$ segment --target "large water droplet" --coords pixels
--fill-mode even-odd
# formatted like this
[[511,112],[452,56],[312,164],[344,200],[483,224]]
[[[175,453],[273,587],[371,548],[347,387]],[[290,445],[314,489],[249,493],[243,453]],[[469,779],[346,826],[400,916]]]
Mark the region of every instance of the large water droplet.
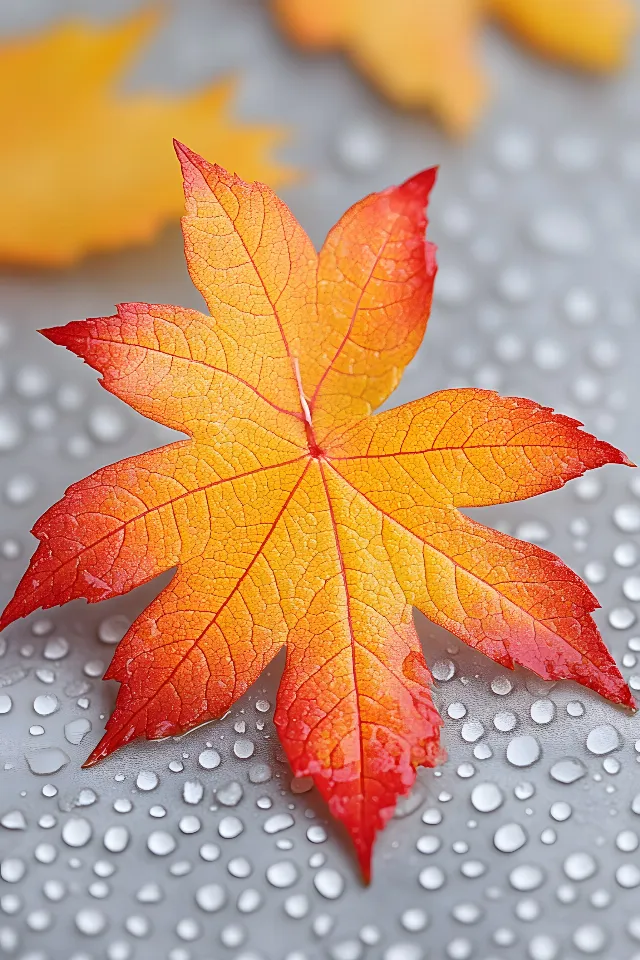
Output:
[[480,812],[486,813],[491,812],[497,809],[502,805],[504,798],[502,791],[497,784],[490,782],[484,782],[476,785],[472,791],[471,796],[471,802],[474,808]]
[[336,899],[341,896],[344,889],[344,880],[341,874],[337,870],[329,868],[322,868],[315,874],[313,882],[316,889],[321,895],[327,899]]
[[588,750],[592,753],[598,755],[603,755],[611,752],[620,746],[620,735],[616,728],[609,724],[603,724],[591,730],[587,737],[586,745]]
[[64,825],[62,831],[62,839],[68,846],[75,847],[81,847],[87,844],[91,838],[92,834],[92,825],[86,818],[74,817],[68,820]]
[[68,755],[60,749],[55,747],[46,747],[31,751],[25,758],[31,772],[38,775],[50,775],[56,773],[69,763],[70,759]]
[[153,831],[149,836],[147,840],[147,846],[150,852],[158,856],[167,856],[175,850],[176,846],[176,842],[173,836],[165,831]]

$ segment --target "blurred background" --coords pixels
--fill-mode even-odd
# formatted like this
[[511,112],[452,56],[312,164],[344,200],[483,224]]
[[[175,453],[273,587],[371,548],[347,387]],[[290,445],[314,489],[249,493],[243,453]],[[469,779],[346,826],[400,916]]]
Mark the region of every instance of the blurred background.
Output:
[[[172,435],[100,390],[93,372],[37,335],[37,328],[112,313],[116,302],[135,300],[203,306],[186,273],[178,221],[183,202],[171,136],[241,174],[274,184],[317,245],[350,203],[436,162],[442,167],[430,208],[430,236],[440,247],[436,299],[425,342],[392,400],[394,405],[451,385],[475,385],[526,396],[570,414],[638,460],[640,252],[640,65],[632,5],[612,0],[546,3],[413,0],[309,3],[256,0],[183,0],[158,7],[114,0],[0,0],[0,602],[7,602],[35,546],[29,527],[69,484],[103,465],[168,441]],[[161,586],[155,583],[106,604],[72,604],[12,625],[0,638],[0,955],[31,960],[219,960],[379,960],[578,960],[582,957],[640,959],[640,732],[638,721],[572,684],[545,684],[522,670],[510,675],[421,620],[418,624],[445,721],[446,765],[424,772],[377,843],[372,886],[362,887],[347,840],[306,781],[292,781],[271,720],[281,661],[222,720],[176,740],[134,744],[89,772],[79,769],[111,710],[116,689],[100,680],[120,636]],[[597,623],[633,690],[639,691],[640,481],[632,472],[608,467],[542,499],[482,511],[482,520],[559,554],[588,581],[602,604]]]

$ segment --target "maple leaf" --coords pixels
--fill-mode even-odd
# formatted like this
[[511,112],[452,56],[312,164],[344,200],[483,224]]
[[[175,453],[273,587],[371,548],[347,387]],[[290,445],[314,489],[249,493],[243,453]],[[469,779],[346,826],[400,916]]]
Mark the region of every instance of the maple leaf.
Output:
[[158,17],[149,10],[114,25],[100,27],[73,21],[44,33],[6,42],[0,49],[0,123],[3,133],[0,155],[0,183],[4,185],[0,202],[0,262],[35,266],[66,266],[88,252],[110,250],[151,239],[165,223],[181,214],[184,200],[174,174],[174,157],[169,145],[173,132],[218,156],[223,163],[247,177],[263,179],[275,184],[289,179],[292,172],[268,160],[270,149],[284,138],[281,128],[236,124],[227,116],[234,85],[228,80],[187,95],[122,92],[120,79],[127,65],[157,25]]
[[478,389],[451,389],[376,415],[371,412],[389,396],[423,338],[436,270],[434,246],[425,240],[425,207],[436,175],[433,169],[355,204],[331,231],[319,255],[285,205],[262,183],[247,184],[178,144],[188,204],[183,227],[188,268],[212,315],[168,305],[121,304],[115,316],[73,322],[43,331],[49,339],[70,349],[102,374],[102,386],[148,417],[186,433],[189,438],[109,466],[74,485],[33,527],[40,544],[0,623],[80,597],[92,602],[119,595],[172,568],[178,572],[125,635],[105,676],[122,684],[105,735],[86,762],[89,766],[135,738],[175,736],[224,713],[245,692],[284,645],[288,652],[274,719],[296,777],[311,775],[332,811],[349,829],[367,877],[374,837],[414,781],[416,767],[438,762],[440,720],[430,697],[430,676],[412,620],[412,606],[506,668],[522,664],[546,679],[574,679],[617,703],[633,706],[631,695],[589,614],[598,604],[586,585],[554,555],[469,520],[458,508],[504,503],[550,491],[602,463],[630,463],[620,451],[582,431],[579,422],[525,400]]
[[310,3],[306,0],[273,0],[274,8],[286,31],[300,44],[311,48],[341,48],[348,52],[363,71],[392,99],[405,107],[429,107],[453,134],[465,133],[480,116],[490,89],[478,52],[481,29],[487,19],[493,16],[540,52],[580,68],[601,72],[612,71],[624,63],[637,18],[631,0],[456,0],[347,0],[326,0],[322,3]]

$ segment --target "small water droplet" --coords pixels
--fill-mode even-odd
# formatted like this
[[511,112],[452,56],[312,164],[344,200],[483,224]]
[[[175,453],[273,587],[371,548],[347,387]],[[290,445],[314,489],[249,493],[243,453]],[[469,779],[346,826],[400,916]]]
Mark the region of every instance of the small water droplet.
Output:
[[418,878],[419,884],[425,889],[431,891],[436,890],[441,888],[445,882],[445,875],[441,868],[437,866],[430,866],[422,869]]
[[452,719],[458,720],[464,718],[467,713],[467,709],[464,704],[458,702],[454,702],[449,705],[447,709],[448,716]]
[[224,839],[232,839],[241,834],[244,829],[244,824],[238,817],[232,816],[227,816],[222,819],[218,825],[218,834]]
[[128,845],[130,836],[127,828],[119,825],[108,828],[104,835],[103,842],[106,849],[110,852],[115,853],[119,853],[124,851]]
[[540,745],[534,736],[522,736],[513,738],[509,743],[507,747],[506,756],[509,763],[518,767],[528,767],[534,764],[540,758],[541,752]]
[[517,724],[517,716],[511,711],[501,711],[494,716],[493,723],[495,728],[501,732],[509,732],[514,729]]
[[597,864],[593,857],[589,854],[585,852],[577,852],[568,856],[565,860],[563,866],[564,871],[568,878],[573,881],[582,881],[587,879],[594,875],[597,869]]
[[284,908],[286,915],[293,919],[301,919],[308,915],[310,907],[309,900],[307,896],[303,894],[294,894],[286,899],[284,903]]
[[602,928],[593,924],[586,924],[577,928],[574,933],[572,939],[574,946],[583,953],[588,954],[600,953],[606,944],[607,940],[606,934]]
[[216,799],[224,806],[232,807],[237,805],[243,798],[243,789],[239,782],[235,781],[231,781],[216,790]]
[[263,825],[264,832],[268,834],[275,834],[285,830],[293,826],[295,821],[291,815],[286,813],[280,813],[268,818]]
[[98,626],[98,637],[101,642],[110,645],[115,645],[120,642],[131,625],[129,619],[122,614],[116,614],[103,619]]
[[530,226],[530,238],[539,249],[552,254],[561,255],[574,255],[586,252],[590,248],[592,241],[592,231],[590,225],[578,211],[559,207],[555,205],[545,209],[537,210],[532,219]]
[[274,863],[269,866],[266,871],[266,876],[269,883],[273,886],[279,888],[286,888],[291,886],[298,880],[298,870],[295,864],[291,861],[286,860]]
[[463,740],[469,743],[473,743],[480,739],[485,734],[484,726],[478,721],[472,720],[464,723],[461,729],[460,734]]
[[440,682],[446,682],[452,679],[455,675],[455,664],[450,659],[445,659],[443,660],[438,660],[432,665],[431,672],[434,679]]
[[199,852],[200,856],[205,862],[213,862],[219,859],[221,852],[219,847],[216,843],[208,842],[201,845]]
[[490,782],[484,782],[476,785],[471,793],[471,802],[474,808],[480,812],[486,813],[491,812],[497,809],[502,805],[504,798],[502,791],[497,784]]
[[193,805],[199,804],[202,800],[204,795],[204,785],[198,780],[193,781],[186,781],[183,785],[182,795],[184,802]]
[[21,506],[29,502],[35,495],[37,488],[35,479],[29,475],[25,474],[16,474],[6,482],[4,490],[5,497],[8,503],[13,506]]
[[617,884],[625,889],[632,889],[640,886],[640,868],[634,863],[627,863],[622,865],[616,870],[615,876]]
[[198,761],[202,768],[209,770],[217,768],[221,762],[220,754],[214,748],[209,748],[204,750],[199,754]]
[[494,845],[500,852],[507,853],[511,853],[516,851],[526,844],[527,840],[527,835],[522,826],[516,823],[507,823],[497,829],[493,839]]
[[63,637],[55,637],[48,640],[44,648],[43,654],[46,659],[51,660],[56,660],[64,658],[69,653],[69,642]]
[[126,431],[126,423],[119,411],[112,407],[98,406],[90,412],[87,425],[90,434],[98,443],[110,444],[119,442],[123,437]]
[[493,693],[502,696],[509,694],[513,690],[513,685],[511,681],[508,677],[502,675],[494,678],[491,683],[491,689]]
[[66,740],[73,745],[79,745],[83,739],[92,729],[92,724],[88,719],[82,718],[78,718],[65,724],[64,733]]
[[6,714],[10,712],[12,708],[13,704],[12,698],[7,694],[0,694],[0,715]]
[[92,837],[92,826],[90,822],[84,818],[74,817],[68,820],[64,825],[62,831],[62,839],[68,846],[75,847],[81,847],[86,845]]
[[97,936],[103,932],[107,925],[107,920],[103,913],[93,908],[86,908],[79,910],[75,917],[75,923],[78,931],[87,936]]
[[585,776],[586,772],[586,768],[580,759],[567,757],[557,761],[552,767],[550,771],[550,776],[558,782],[565,784],[570,784]]
[[0,820],[0,824],[6,829],[13,830],[25,830],[27,827],[26,819],[22,811],[18,810],[11,810],[4,814]]
[[137,901],[141,903],[159,903],[163,898],[163,891],[157,883],[150,882],[143,885],[136,894]]
[[158,856],[165,856],[173,852],[176,847],[176,841],[171,835],[165,831],[158,830],[151,833],[147,839],[147,846],[150,852]]

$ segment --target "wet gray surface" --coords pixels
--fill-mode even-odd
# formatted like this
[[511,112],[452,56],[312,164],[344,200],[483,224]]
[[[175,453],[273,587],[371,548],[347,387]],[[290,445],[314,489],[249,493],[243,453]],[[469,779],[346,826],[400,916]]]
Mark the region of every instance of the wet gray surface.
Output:
[[[372,886],[362,887],[346,838],[307,783],[293,783],[271,722],[279,664],[226,717],[179,740],[134,744],[91,771],[80,769],[114,702],[115,686],[99,681],[119,634],[160,588],[155,583],[96,607],[77,603],[16,623],[1,636],[0,681],[0,954],[32,960],[261,958],[268,960],[358,959],[547,960],[595,956],[624,960],[640,957],[640,766],[640,722],[573,684],[544,684],[522,670],[510,675],[423,621],[419,625],[445,726],[446,766],[419,774],[418,787],[377,843]],[[182,90],[241,68],[237,110],[241,118],[289,122],[294,135],[283,155],[308,171],[307,181],[284,195],[317,244],[351,201],[438,161],[443,167],[432,205],[432,237],[440,245],[437,301],[424,345],[393,403],[451,385],[477,385],[528,396],[576,416],[639,460],[640,128],[639,65],[607,84],[549,69],[491,34],[485,47],[495,76],[496,101],[476,135],[465,147],[449,145],[425,118],[394,113],[336,56],[304,59],[273,32],[265,6],[256,0],[182,0],[128,82]],[[93,372],[37,336],[36,328],[111,312],[117,301],[144,300],[200,306],[184,266],[178,227],[171,227],[152,246],[88,260],[66,273],[0,274],[3,390],[0,400],[0,559],[2,602],[8,600],[35,545],[28,528],[70,483],[106,463],[162,443],[171,435],[99,390]],[[597,620],[627,679],[639,691],[640,479],[622,468],[607,468],[549,496],[482,512],[482,520],[551,549],[587,578],[603,606]],[[0,27],[5,34],[105,5],[79,2],[4,3],[0,6]],[[110,15],[135,5],[110,3]]]

